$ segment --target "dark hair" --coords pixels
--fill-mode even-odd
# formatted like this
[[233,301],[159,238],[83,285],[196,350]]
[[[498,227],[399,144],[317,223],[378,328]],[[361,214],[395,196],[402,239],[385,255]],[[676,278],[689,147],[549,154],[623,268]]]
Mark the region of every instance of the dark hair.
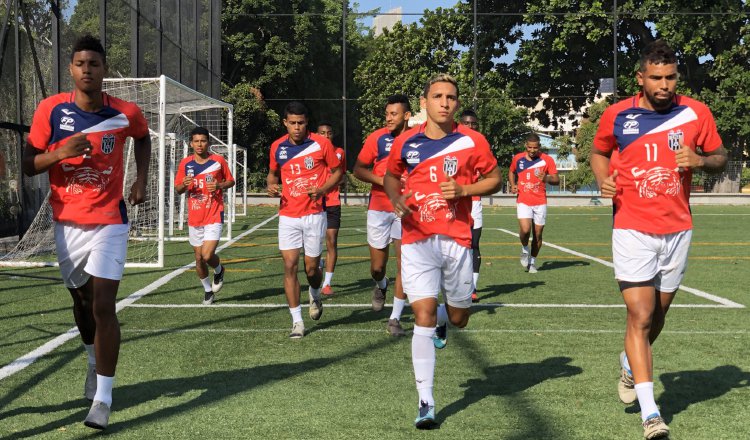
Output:
[[190,133],[190,140],[192,141],[194,136],[197,135],[205,135],[208,139],[209,135],[209,131],[206,128],[198,126],[193,129]]
[[528,142],[540,142],[540,138],[538,134],[534,132],[529,132],[525,137],[525,141]]
[[402,94],[395,94],[387,97],[385,108],[389,105],[396,104],[402,104],[405,111],[411,112],[411,108],[409,99],[406,95]]
[[284,118],[286,119],[288,115],[302,115],[308,118],[309,116],[308,110],[306,106],[300,102],[296,101],[292,101],[285,107],[284,112]]
[[317,128],[318,126],[318,130],[319,130],[321,126],[328,126],[332,129],[334,128],[332,123],[331,123],[327,121],[323,120],[324,121],[319,122]]
[[74,43],[71,53],[71,63],[75,53],[83,51],[91,51],[96,52],[100,54],[104,63],[106,63],[106,54],[104,49],[99,39],[89,34],[85,34],[77,39]]
[[674,50],[670,47],[668,43],[661,39],[656,40],[651,42],[646,45],[641,53],[641,56],[639,62],[639,70],[642,72],[646,70],[646,65],[650,63],[653,64],[677,64],[677,58]]
[[475,111],[471,109],[466,109],[460,114],[459,119],[463,119],[465,117],[473,117],[477,119],[478,119],[478,117]]

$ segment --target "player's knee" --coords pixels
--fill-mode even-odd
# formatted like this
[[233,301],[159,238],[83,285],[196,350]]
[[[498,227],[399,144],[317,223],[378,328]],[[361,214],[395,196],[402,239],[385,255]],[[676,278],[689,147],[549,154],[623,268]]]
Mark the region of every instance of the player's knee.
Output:
[[449,316],[449,319],[452,325],[458,328],[464,328],[467,326],[469,319],[469,315],[468,313],[464,313],[459,315],[458,316],[454,315]]
[[627,317],[628,325],[629,327],[640,330],[647,330],[651,328],[653,321],[653,311],[649,309],[644,307],[645,308],[632,308],[628,309]]

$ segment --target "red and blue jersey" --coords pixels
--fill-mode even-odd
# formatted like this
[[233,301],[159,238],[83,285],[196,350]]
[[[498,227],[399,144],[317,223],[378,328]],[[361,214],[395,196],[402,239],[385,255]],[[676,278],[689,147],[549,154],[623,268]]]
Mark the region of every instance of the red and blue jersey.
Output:
[[49,169],[50,199],[54,220],[81,225],[126,224],[128,220],[123,194],[123,161],[125,140],[129,137],[140,139],[148,135],[148,125],[138,105],[102,93],[104,106],[97,112],[85,112],[75,104],[74,96],[72,92],[54,95],[41,101],[35,112],[27,143],[37,150],[51,152],[61,147],[74,135],[83,132],[93,148],[90,154],[62,160]]
[[459,245],[471,248],[472,202],[470,196],[452,200],[444,199],[439,183],[449,181],[446,176],[450,176],[460,185],[468,185],[476,182],[476,174],[487,175],[498,165],[484,136],[462,125],[454,125],[453,131],[441,139],[430,139],[424,133],[425,123],[409,130],[396,138],[388,162],[388,172],[397,177],[409,174],[404,192],[413,194],[406,202],[412,211],[410,215],[402,218],[402,244],[410,244],[437,234],[452,237]]
[[278,139],[272,144],[270,152],[270,171],[280,171],[282,190],[279,214],[288,217],[298,218],[323,211],[323,197],[313,201],[308,195],[307,190],[312,187],[322,187],[330,176],[330,169],[339,167],[340,163],[329,140],[322,136],[310,132],[307,138],[298,145],[289,141],[289,136],[285,135]]
[[[341,206],[340,195],[340,185],[336,184],[328,193],[325,198],[325,207],[334,206]],[[334,147],[335,154],[340,163],[340,167],[343,173],[346,173],[346,161],[344,149],[339,147]]]
[[222,156],[215,154],[210,154],[206,162],[198,163],[193,155],[184,158],[179,164],[175,179],[175,186],[182,184],[186,176],[191,176],[193,180],[187,189],[188,221],[189,226],[195,227],[224,222],[224,212],[223,191],[218,188],[212,192],[208,191],[206,184],[212,182],[220,182],[228,180],[234,180],[226,160]]
[[558,174],[554,160],[548,154],[540,153],[536,158],[528,159],[526,151],[515,155],[512,160],[510,167],[509,172],[516,175],[516,184],[518,189],[517,198],[517,203],[521,203],[530,206],[543,205],[547,203],[546,192],[546,184],[540,179],[544,176]]
[[[376,176],[383,177],[386,171],[388,158],[392,148],[395,138],[387,128],[384,127],[375,131],[368,136],[358,156],[357,160],[361,163],[367,166],[372,166],[372,171]],[[372,184],[368,210],[391,212],[393,211],[393,207],[382,185]]]
[[666,234],[692,229],[692,219],[689,206],[689,199],[692,169],[681,170],[677,167],[675,153],[682,144],[693,150],[699,148],[704,152],[710,152],[720,148],[722,144],[713,116],[706,105],[688,97],[677,95],[669,110],[659,112],[639,107],[640,94],[609,106],[602,115],[593,145],[597,149],[606,153],[613,152],[610,164],[610,173],[617,169],[616,183],[618,191],[613,200],[614,210],[614,227],[620,229],[632,229],[647,233]]

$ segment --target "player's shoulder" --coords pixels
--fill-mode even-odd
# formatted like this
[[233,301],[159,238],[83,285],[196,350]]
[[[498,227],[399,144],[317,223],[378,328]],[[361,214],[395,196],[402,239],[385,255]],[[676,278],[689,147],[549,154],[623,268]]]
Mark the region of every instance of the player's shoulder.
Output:
[[419,135],[423,132],[423,125],[417,125],[408,129],[408,130],[404,131],[395,138],[394,142],[394,146],[397,144],[402,145],[402,144]]
[[37,109],[40,110],[52,111],[55,107],[61,104],[67,104],[72,103],[72,94],[69,92],[65,93],[59,93],[48,97],[41,100],[37,106]]
[[512,161],[516,162],[517,161],[521,159],[523,157],[525,157],[526,153],[524,152],[520,152],[513,155]]
[[372,132],[366,137],[365,144],[371,143],[375,143],[383,136],[390,133],[387,127],[382,127]]
[[141,109],[136,103],[129,101],[121,99],[103,92],[105,96],[106,101],[106,105],[110,107],[119,111],[124,114],[129,115],[142,113]]
[[279,147],[277,146],[288,139],[288,134],[284,134],[272,142],[271,147],[272,148]]
[[683,95],[676,95],[675,102],[680,106],[684,106],[689,107],[699,114],[702,113],[710,113],[710,108],[704,103],[696,99]]
[[606,108],[602,114],[602,120],[606,117],[614,118],[621,113],[630,109],[637,108],[638,98],[638,94],[621,100],[612,104]]
[[178,166],[180,168],[186,165],[192,161],[193,161],[193,155],[191,154],[181,159],[181,160]]
[[333,146],[329,140],[325,137],[316,133],[310,133],[308,137],[310,137],[308,138],[322,147],[329,146],[333,149]]

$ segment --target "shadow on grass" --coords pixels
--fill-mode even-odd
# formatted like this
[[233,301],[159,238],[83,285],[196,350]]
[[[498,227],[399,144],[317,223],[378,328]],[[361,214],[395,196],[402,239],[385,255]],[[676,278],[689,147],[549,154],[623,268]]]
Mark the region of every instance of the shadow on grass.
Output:
[[545,281],[531,281],[527,283],[518,283],[498,284],[482,288],[477,291],[480,301],[486,301],[521,290],[528,289],[534,289],[545,285]]
[[567,261],[546,261],[540,266],[538,268],[539,271],[544,271],[557,269],[561,269],[571,267],[575,267],[590,266],[589,262],[581,260],[569,260]]

